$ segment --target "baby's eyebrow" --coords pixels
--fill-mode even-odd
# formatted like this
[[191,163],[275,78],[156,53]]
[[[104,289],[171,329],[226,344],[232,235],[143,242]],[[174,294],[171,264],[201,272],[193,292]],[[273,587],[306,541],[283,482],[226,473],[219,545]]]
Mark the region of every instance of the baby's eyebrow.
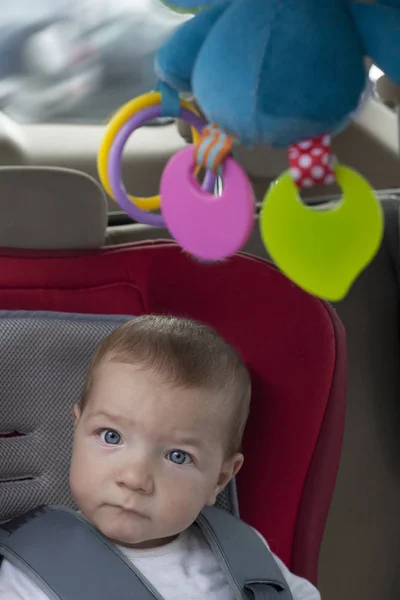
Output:
[[180,443],[183,446],[190,446],[194,447],[201,448],[204,446],[203,440],[201,438],[193,436],[183,436],[177,438],[176,442],[179,446]]
[[103,410],[100,411],[92,413],[89,414],[89,419],[93,420],[94,419],[100,418],[109,421],[114,422],[118,422],[122,424],[132,424],[132,422],[123,415],[113,414]]

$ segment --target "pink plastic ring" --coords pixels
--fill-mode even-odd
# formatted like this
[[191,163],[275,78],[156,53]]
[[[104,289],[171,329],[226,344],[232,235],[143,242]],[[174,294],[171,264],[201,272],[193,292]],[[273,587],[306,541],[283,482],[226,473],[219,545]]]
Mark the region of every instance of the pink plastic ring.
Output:
[[189,147],[180,151],[170,159],[163,173],[160,188],[162,213],[169,231],[183,249],[200,259],[210,261],[222,260],[240,250],[246,242],[252,230],[254,224],[255,208],[254,193],[250,182],[241,166],[231,156],[223,162],[223,190],[221,196],[214,196],[201,188],[195,177],[194,149]]

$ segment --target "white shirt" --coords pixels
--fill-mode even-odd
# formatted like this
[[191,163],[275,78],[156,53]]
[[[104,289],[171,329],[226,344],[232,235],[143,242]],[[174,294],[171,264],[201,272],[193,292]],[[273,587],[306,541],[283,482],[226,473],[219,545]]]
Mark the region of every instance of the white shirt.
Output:
[[[157,548],[143,550],[121,547],[120,549],[154,587],[165,600],[237,600],[217,560],[198,527],[193,526],[168,544]],[[0,571],[0,600],[48,600],[48,596],[24,573],[8,561],[4,559]],[[275,558],[292,592],[293,600],[321,600],[318,591],[308,582],[291,574],[279,558]]]

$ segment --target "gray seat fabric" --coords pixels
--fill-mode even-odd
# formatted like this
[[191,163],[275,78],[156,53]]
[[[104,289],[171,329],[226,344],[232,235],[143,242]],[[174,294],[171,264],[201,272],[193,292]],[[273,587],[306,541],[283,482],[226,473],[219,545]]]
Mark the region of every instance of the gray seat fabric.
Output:
[[[68,476],[73,434],[72,417],[72,405],[79,401],[88,364],[98,342],[130,317],[106,315],[82,315],[62,313],[0,311],[0,361],[1,367],[0,402],[0,522],[4,522],[43,504],[59,504],[75,508],[69,489]],[[219,496],[218,505],[234,514],[238,514],[235,482],[231,483]],[[18,436],[4,437],[17,432]]]
[[26,249],[79,249],[96,248],[104,245],[107,220],[107,204],[105,196],[99,184],[86,174],[69,169],[37,167],[0,167],[0,247],[6,247]]
[[20,433],[18,437],[0,437],[0,523],[22,514],[29,509],[48,503],[73,506],[68,483],[68,470],[72,444],[72,406],[79,400],[89,360],[98,342],[127,318],[92,316],[66,315],[55,313],[29,313],[0,311],[0,360],[1,364],[0,403],[0,433],[5,434]]

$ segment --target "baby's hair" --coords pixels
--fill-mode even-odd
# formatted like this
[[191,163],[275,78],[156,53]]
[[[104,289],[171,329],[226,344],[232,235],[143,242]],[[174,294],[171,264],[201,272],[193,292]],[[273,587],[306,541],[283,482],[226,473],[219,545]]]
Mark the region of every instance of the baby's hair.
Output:
[[81,410],[85,408],[97,367],[103,362],[136,364],[155,372],[163,378],[166,384],[179,387],[207,389],[217,393],[226,410],[228,455],[232,455],[241,449],[242,438],[249,411],[251,388],[249,372],[239,354],[215,331],[210,327],[193,320],[168,316],[149,315],[136,318],[127,322],[115,330],[100,343],[95,352],[90,363],[81,400]]

